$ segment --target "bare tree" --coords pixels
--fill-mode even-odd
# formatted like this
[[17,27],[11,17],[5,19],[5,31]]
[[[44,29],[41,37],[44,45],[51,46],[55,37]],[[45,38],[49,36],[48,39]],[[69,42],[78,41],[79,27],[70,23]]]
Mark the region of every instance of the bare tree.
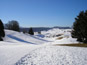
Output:
[[6,28],[10,30],[19,31],[20,31],[19,25],[18,21],[13,20],[11,21],[10,21],[6,24],[5,25]]

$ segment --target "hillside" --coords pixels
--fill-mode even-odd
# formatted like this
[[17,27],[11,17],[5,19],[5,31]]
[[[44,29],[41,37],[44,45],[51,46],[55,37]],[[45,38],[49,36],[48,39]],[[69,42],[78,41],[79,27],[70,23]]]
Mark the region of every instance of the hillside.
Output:
[[[75,38],[74,40],[73,38],[72,38],[70,33],[71,29],[59,29],[53,28],[55,29],[51,29],[47,31],[42,31],[42,34],[35,33],[35,35],[33,36],[28,34],[24,34],[21,32],[17,32],[9,30],[5,30],[6,36],[4,39],[4,41],[0,42],[0,65],[86,65],[87,63],[87,52],[84,51],[87,51],[87,48],[78,47],[58,46],[54,46],[54,44],[65,44],[74,43],[78,43]],[[61,40],[60,38],[61,36]]]

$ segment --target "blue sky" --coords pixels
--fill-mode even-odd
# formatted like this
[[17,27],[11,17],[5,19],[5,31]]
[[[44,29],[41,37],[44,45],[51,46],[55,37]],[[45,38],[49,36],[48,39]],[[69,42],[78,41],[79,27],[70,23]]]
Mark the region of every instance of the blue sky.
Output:
[[72,26],[73,22],[75,21],[74,18],[80,13],[78,12],[85,10],[83,11],[87,10],[87,0],[0,0],[0,19],[2,19],[3,23],[7,23],[9,21],[13,20],[17,20],[19,22],[20,26],[25,27],[46,27],[61,26]]

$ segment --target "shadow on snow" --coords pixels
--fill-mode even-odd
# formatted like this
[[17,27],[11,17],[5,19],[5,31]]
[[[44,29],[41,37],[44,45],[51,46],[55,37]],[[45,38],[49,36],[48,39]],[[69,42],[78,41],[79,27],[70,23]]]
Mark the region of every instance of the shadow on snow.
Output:
[[45,40],[34,36],[32,36],[33,38],[46,42],[53,42],[51,41]]
[[11,35],[6,35],[9,37],[18,41],[31,44],[35,44],[36,43],[29,42],[16,37]]

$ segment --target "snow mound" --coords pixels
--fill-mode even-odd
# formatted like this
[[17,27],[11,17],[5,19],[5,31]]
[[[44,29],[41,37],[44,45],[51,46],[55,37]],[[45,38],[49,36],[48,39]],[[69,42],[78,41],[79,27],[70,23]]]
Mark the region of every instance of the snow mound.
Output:
[[64,29],[54,28],[52,29],[51,29],[47,31],[42,31],[42,34],[46,36],[44,37],[50,37],[48,38],[53,37],[58,37],[60,35],[58,34],[62,35],[66,34],[65,35],[69,33],[70,33],[71,29]]
[[78,43],[77,40],[77,39],[71,37],[71,33],[72,29],[63,29],[53,28],[55,29],[51,29],[47,31],[42,31],[42,35],[43,34],[45,38],[49,40],[49,39],[53,41],[52,45],[53,44],[67,44]]

